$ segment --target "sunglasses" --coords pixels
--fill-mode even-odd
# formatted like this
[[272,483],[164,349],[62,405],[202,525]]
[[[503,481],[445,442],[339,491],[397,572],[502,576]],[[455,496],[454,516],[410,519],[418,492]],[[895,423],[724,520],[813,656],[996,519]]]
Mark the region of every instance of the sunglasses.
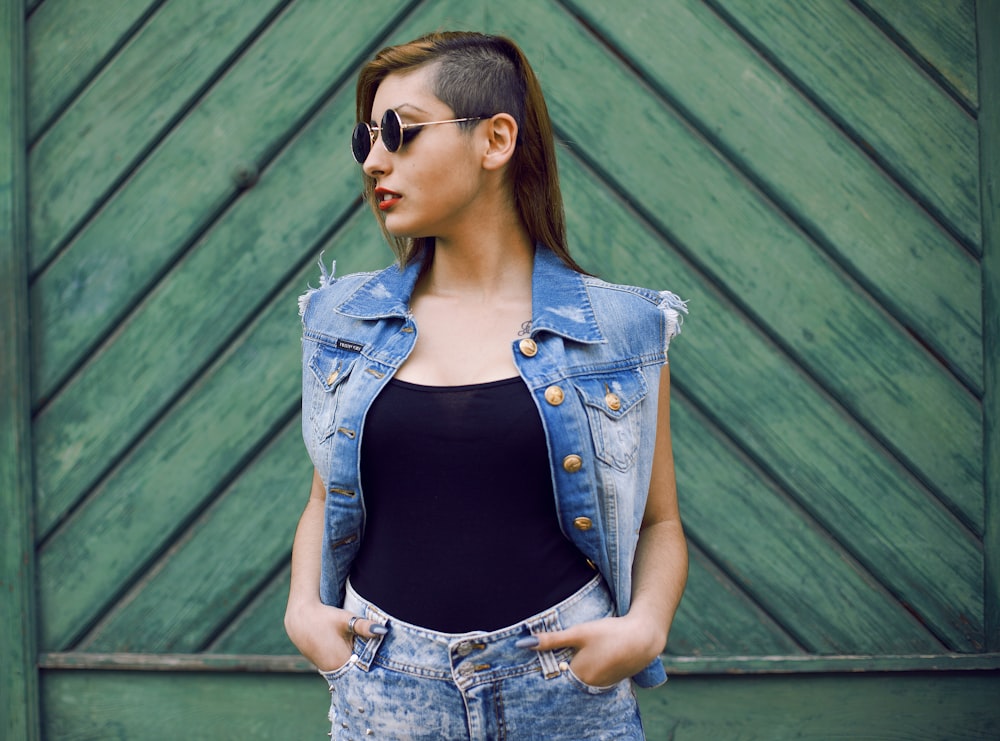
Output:
[[480,120],[488,117],[482,116],[416,123],[404,123],[397,112],[391,108],[384,112],[380,126],[374,127],[366,122],[359,122],[354,129],[352,136],[352,150],[354,158],[359,164],[363,164],[367,158],[377,138],[381,135],[382,142],[388,152],[397,152],[403,144],[409,142],[421,127],[440,124],[457,123]]

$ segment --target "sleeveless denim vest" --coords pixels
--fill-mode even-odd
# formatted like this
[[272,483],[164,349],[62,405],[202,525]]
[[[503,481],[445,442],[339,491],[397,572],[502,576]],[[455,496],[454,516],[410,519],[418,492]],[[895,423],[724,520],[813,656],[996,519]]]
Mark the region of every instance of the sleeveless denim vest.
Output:
[[[632,564],[650,482],[657,414],[658,380],[670,340],[679,332],[684,303],[672,293],[613,284],[572,271],[547,247],[537,246],[533,263],[531,335],[512,343],[513,362],[536,402],[546,436],[556,507],[562,531],[602,575],[609,586],[619,614],[625,614],[630,606]],[[365,512],[360,480],[360,454],[365,416],[374,398],[408,357],[418,332],[407,305],[421,268],[418,264],[334,278],[321,263],[321,287],[307,291],[298,301],[303,323],[303,374],[302,425],[306,448],[327,490],[320,593],[324,604],[343,605],[345,583],[364,531]],[[658,658],[633,678],[640,687],[656,686],[667,678]]]

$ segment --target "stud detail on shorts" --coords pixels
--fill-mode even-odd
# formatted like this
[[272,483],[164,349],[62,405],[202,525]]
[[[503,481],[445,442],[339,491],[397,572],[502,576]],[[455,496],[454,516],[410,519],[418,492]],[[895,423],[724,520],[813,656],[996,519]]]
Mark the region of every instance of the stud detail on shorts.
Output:
[[559,662],[558,667],[561,672],[565,672],[569,670],[569,663],[565,661],[561,661],[563,662]]
[[573,524],[578,530],[585,531],[592,529],[593,524],[591,519],[585,516],[581,516],[574,519]]
[[579,471],[582,467],[583,462],[581,456],[574,454],[570,454],[565,457],[562,464],[565,471],[569,473],[574,473]]
[[532,357],[537,354],[538,348],[534,340],[529,338],[521,339],[518,344],[519,352],[526,357]]
[[546,388],[544,395],[546,400],[550,405],[557,406],[563,402],[564,398],[564,393],[560,386],[553,385]]

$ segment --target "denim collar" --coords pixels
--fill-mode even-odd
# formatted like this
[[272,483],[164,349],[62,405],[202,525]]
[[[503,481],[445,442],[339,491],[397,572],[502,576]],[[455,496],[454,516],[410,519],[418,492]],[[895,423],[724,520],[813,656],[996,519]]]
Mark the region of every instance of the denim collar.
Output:
[[[601,343],[605,341],[595,316],[583,275],[571,269],[545,245],[537,244],[535,251],[532,280],[532,336],[541,331],[547,331],[581,343]],[[373,275],[363,283],[335,309],[338,313],[364,320],[376,320],[394,317],[406,318],[409,312],[408,304],[421,269],[420,261],[416,261],[402,268],[395,264]]]

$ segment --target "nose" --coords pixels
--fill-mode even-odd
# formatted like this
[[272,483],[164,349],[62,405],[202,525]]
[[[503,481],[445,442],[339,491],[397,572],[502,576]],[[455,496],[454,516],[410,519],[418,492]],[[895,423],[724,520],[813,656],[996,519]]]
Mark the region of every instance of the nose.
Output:
[[380,135],[373,144],[362,166],[364,173],[372,178],[385,173],[389,167],[391,159],[388,151],[382,142]]

